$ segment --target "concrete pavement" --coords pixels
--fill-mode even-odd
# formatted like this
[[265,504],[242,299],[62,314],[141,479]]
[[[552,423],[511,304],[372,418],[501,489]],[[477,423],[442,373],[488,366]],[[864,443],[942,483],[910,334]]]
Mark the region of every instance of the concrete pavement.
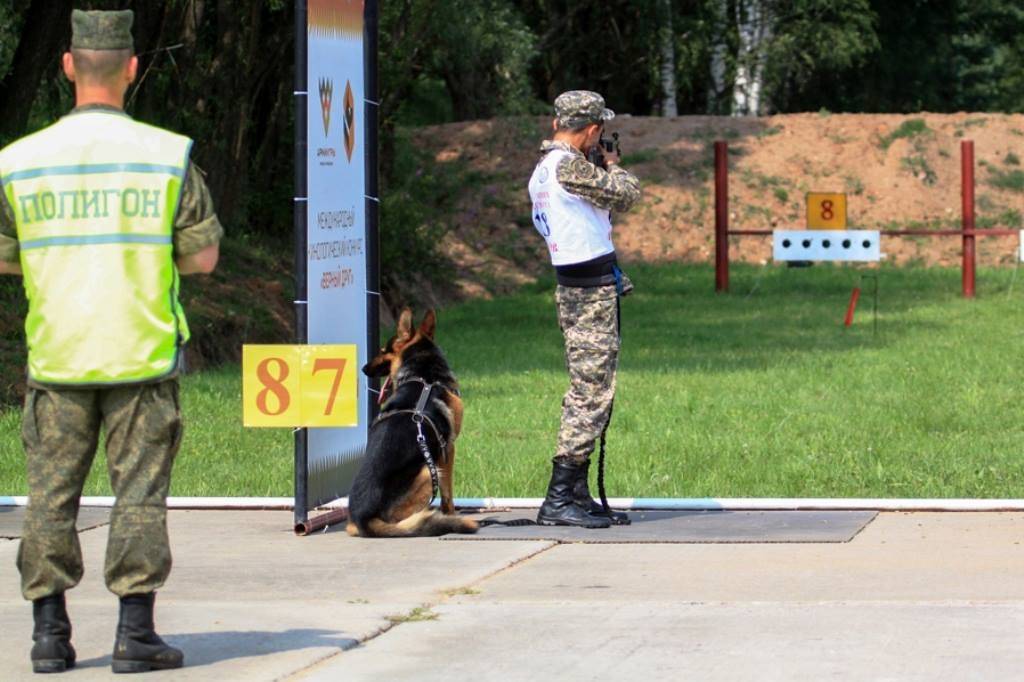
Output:
[[[1020,680],[1024,665],[1024,513],[882,513],[847,544],[559,544],[547,541],[359,540],[337,531],[297,539],[290,533],[290,514],[281,512],[176,512],[169,514],[176,568],[157,600],[158,627],[168,640],[186,650],[187,669],[151,675],[153,679],[212,680],[524,680],[655,679],[746,680]],[[82,584],[68,595],[81,667],[64,675],[75,680],[109,679],[109,656],[116,616],[116,601],[101,584],[106,528],[101,526],[81,534],[88,569]],[[20,599],[14,561],[16,541],[0,541],[0,680],[29,679],[30,607]]]

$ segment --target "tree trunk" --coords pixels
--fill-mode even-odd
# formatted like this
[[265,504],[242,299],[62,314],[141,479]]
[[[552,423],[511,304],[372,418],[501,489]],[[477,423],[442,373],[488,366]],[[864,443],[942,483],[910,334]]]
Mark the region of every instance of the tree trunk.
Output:
[[707,110],[709,114],[721,113],[721,105],[722,95],[726,92],[727,59],[728,49],[726,41],[726,34],[728,26],[728,0],[716,0],[714,7],[713,32],[711,48],[710,73],[710,82],[707,97]]
[[660,0],[659,5],[664,19],[659,31],[660,57],[660,78],[662,94],[661,107],[661,114],[665,117],[678,117],[678,110],[676,98],[675,62],[674,47],[674,34],[672,22],[672,8],[670,0]]
[[58,69],[61,51],[70,44],[70,19],[72,7],[72,0],[32,0],[27,11],[24,26],[7,75],[0,84],[0,136],[13,139],[24,134],[32,107],[44,73],[49,69]]
[[454,66],[449,66],[442,75],[453,109],[453,117],[455,121],[475,120],[487,117],[492,112],[486,106],[486,102],[491,101],[480,97],[481,86],[475,82],[471,75],[459,70]]
[[764,0],[736,0],[736,21],[740,44],[737,60],[736,78],[733,89],[733,116],[755,116],[761,114],[765,55],[765,47],[771,36],[771,15]]

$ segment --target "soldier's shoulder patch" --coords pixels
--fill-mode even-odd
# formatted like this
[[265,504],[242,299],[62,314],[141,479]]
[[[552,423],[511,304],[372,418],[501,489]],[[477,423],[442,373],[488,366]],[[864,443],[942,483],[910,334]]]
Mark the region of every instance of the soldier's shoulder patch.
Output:
[[596,167],[591,163],[582,157],[575,156],[568,157],[559,164],[558,169],[559,180],[587,181],[593,179],[596,174]]

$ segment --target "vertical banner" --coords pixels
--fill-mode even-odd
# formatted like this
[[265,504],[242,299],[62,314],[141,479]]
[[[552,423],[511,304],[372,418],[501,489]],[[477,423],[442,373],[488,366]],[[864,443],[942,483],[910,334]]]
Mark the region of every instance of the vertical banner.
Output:
[[[296,99],[305,102],[296,109],[297,149],[303,147],[302,172],[296,167],[297,320],[299,324],[299,343],[353,345],[356,349],[356,367],[361,369],[377,346],[377,315],[376,210],[366,210],[372,200],[376,207],[376,111],[368,117],[367,86],[367,55],[372,51],[374,89],[376,77],[376,2],[372,0],[309,0],[297,3],[298,34]],[[376,407],[366,378],[357,368],[357,423],[353,426],[310,428],[296,433],[296,520],[303,520],[308,509],[346,495],[365,451],[368,428]],[[372,39],[365,36],[368,23]],[[300,127],[305,140],[298,140]]]

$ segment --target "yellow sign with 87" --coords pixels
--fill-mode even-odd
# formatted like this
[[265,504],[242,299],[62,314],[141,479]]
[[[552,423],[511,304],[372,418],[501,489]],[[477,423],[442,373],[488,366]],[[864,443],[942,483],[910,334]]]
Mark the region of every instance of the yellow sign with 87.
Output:
[[358,368],[357,345],[244,345],[243,350],[243,422],[246,427],[350,427],[358,425]]

